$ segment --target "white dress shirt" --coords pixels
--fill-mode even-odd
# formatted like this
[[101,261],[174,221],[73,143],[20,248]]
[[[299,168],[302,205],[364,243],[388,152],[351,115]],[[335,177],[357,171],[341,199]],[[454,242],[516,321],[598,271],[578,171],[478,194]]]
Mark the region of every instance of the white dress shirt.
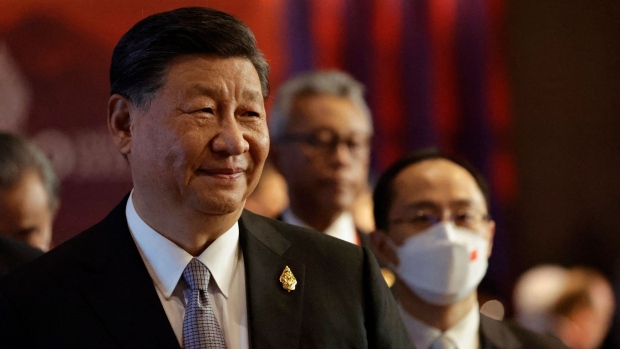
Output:
[[[227,348],[249,349],[244,260],[239,245],[239,228],[237,222],[230,229],[218,238],[200,255],[195,257],[207,266],[211,273],[211,279],[208,289],[208,295],[214,308],[216,318],[223,332]],[[156,290],[168,319],[180,345],[182,346],[182,331],[186,305],[192,292],[182,276],[183,271],[193,257],[174,243],[155,231],[140,218],[135,209],[130,195],[126,208],[126,216],[130,231],[155,286]]]
[[480,349],[479,329],[480,323],[480,315],[477,301],[472,308],[463,319],[454,326],[443,333],[438,329],[430,326],[420,321],[405,311],[399,303],[398,306],[404,324],[412,342],[419,349],[428,349],[437,338],[443,334],[446,336],[456,345],[457,349]]
[[[352,243],[356,245],[360,245],[359,236],[357,235],[357,231],[352,214],[348,212],[343,212],[323,233],[328,235]],[[314,229],[298,217],[288,208],[282,213],[283,221],[290,224]]]

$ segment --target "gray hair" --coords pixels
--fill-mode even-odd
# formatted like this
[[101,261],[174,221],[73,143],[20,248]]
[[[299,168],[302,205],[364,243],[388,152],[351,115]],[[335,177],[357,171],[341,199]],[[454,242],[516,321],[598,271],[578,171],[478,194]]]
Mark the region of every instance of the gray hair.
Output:
[[21,137],[16,135],[4,132],[0,132],[0,189],[7,190],[16,185],[25,173],[30,170],[35,170],[40,177],[48,195],[49,205],[50,209],[54,209],[58,201],[60,189],[60,183],[46,155],[32,143]]
[[370,110],[364,99],[364,93],[365,89],[363,84],[344,72],[333,70],[324,70],[305,73],[297,76],[287,81],[279,88],[272,111],[269,122],[270,135],[273,141],[279,139],[284,133],[289,122],[291,115],[290,115],[294,100],[299,96],[304,96],[324,94],[334,96],[346,98],[350,100],[361,109],[372,128],[372,119]]

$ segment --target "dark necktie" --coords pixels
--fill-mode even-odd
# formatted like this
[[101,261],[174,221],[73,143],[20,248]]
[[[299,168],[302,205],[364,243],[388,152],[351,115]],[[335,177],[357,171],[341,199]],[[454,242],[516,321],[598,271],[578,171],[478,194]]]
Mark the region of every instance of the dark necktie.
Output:
[[226,349],[224,337],[216,318],[207,293],[207,290],[210,278],[210,272],[206,266],[197,259],[193,258],[183,272],[183,276],[191,290],[191,296],[188,302],[183,323],[183,345],[185,349]]

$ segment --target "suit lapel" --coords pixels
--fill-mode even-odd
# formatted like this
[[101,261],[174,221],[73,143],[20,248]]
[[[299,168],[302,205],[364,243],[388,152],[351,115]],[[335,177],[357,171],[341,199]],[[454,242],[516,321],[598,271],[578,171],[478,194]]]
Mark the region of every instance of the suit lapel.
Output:
[[494,320],[482,314],[480,316],[480,332],[483,345],[482,348],[487,349],[517,349],[522,347],[521,343],[508,327],[507,327],[500,321]]
[[123,348],[170,348],[179,347],[178,343],[164,311],[151,279],[128,229],[124,213],[126,202],[126,198],[97,226],[89,237],[93,246],[84,250],[96,252],[83,256],[82,265],[84,266],[83,281],[81,285],[83,293],[104,324]]
[[[282,257],[291,244],[285,238],[263,219],[245,211],[240,220],[240,241],[244,257],[244,262],[246,273],[246,284],[248,307],[248,319],[250,340],[252,349],[269,348],[299,348],[304,288],[305,268],[304,264]],[[295,290],[288,292],[282,287],[279,278],[286,266],[290,268],[297,281]]]

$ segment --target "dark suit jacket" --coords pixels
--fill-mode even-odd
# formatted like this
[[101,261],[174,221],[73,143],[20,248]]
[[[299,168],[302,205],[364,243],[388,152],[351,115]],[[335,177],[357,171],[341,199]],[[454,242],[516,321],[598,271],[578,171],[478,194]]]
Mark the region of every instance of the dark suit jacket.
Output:
[[569,349],[555,338],[538,334],[506,321],[498,321],[481,314],[480,318],[481,349]]
[[0,276],[6,275],[13,269],[42,255],[44,252],[19,241],[0,236]]
[[[372,250],[370,239],[367,233],[364,232],[358,228],[356,228],[356,232],[360,242],[361,246],[361,247],[366,248],[370,250]],[[280,221],[284,221],[282,212],[277,217],[276,219]]]
[[[292,226],[245,211],[240,218],[240,242],[245,262],[250,348],[411,348],[394,302],[382,279],[376,262],[369,251],[310,230]],[[0,282],[0,344],[4,348],[178,348],[178,344],[157,295],[152,281],[129,232],[125,216],[126,198],[103,221],[28,265],[19,273],[9,275]],[[278,279],[287,265],[299,281],[294,291],[286,292]]]

